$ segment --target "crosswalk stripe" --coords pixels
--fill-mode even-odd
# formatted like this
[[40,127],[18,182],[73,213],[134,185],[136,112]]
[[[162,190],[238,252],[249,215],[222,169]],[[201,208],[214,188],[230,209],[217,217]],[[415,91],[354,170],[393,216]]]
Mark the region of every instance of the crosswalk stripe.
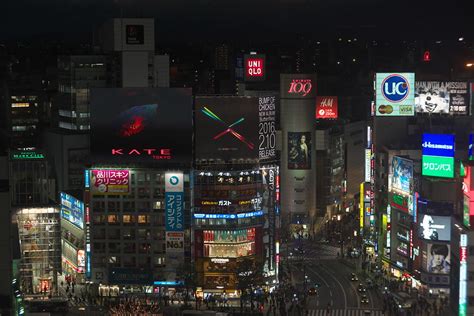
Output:
[[[327,310],[323,309],[320,309],[316,310],[309,310],[309,316],[365,316],[364,312],[366,311],[364,310],[352,309],[341,309],[331,310],[329,314],[328,315]],[[371,312],[370,316],[382,316],[384,315],[382,311],[378,310],[370,310]]]

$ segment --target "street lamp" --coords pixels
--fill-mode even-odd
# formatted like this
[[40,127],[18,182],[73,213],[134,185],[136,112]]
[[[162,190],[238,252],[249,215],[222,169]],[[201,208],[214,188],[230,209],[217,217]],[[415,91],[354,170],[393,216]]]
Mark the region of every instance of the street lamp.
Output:
[[470,68],[470,66],[471,68],[474,64],[470,62],[468,64],[467,62],[465,66]]

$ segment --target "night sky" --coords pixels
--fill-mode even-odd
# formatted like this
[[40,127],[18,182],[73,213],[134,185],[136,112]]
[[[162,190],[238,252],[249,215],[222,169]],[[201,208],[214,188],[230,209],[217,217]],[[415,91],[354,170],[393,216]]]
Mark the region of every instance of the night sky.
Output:
[[298,34],[322,38],[336,36],[342,32],[348,31],[372,38],[396,37],[400,39],[426,38],[443,39],[460,36],[469,37],[466,33],[471,33],[474,28],[474,1],[464,0],[443,1],[439,6],[437,1],[426,0],[422,1],[349,0],[240,0],[52,0],[2,0],[0,14],[0,40],[28,39],[42,36],[46,38],[90,40],[93,29],[103,21],[111,17],[155,17],[157,41],[163,41],[243,39],[259,40],[257,39],[275,40],[290,39]]

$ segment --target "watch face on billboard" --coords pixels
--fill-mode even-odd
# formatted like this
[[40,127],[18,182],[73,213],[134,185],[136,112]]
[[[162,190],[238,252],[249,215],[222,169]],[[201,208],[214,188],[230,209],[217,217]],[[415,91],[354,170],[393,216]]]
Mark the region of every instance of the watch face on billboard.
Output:
[[338,117],[338,100],[337,96],[317,96],[316,99],[316,118],[319,119],[337,119]]
[[429,243],[427,246],[427,272],[437,274],[450,274],[450,264],[451,250],[449,244],[437,244],[439,243],[433,244]]
[[413,177],[413,161],[396,156],[393,156],[390,168],[391,173],[390,177],[389,188],[390,191],[405,195],[410,195],[411,193]]
[[270,160],[275,158],[276,152],[276,114],[278,106],[278,100],[274,95],[265,97],[196,97],[195,119],[196,123],[196,158],[201,159],[249,159]]
[[265,79],[265,55],[261,54],[258,55],[254,54],[245,55],[244,59],[245,67],[245,81],[261,81]]
[[419,232],[420,238],[427,240],[438,241],[450,241],[451,237],[451,217],[445,216],[438,216],[426,214],[421,214],[419,222]]
[[144,25],[126,25],[126,44],[131,45],[139,45],[144,44]]
[[288,132],[288,169],[311,169],[311,132]]
[[414,116],[415,104],[414,91],[415,77],[414,73],[376,73],[376,116]]
[[467,115],[469,112],[469,105],[470,100],[468,84],[467,82],[450,82],[428,81],[417,81],[415,87],[415,97],[416,113],[435,113],[444,114]]
[[192,159],[192,98],[190,89],[166,88],[104,88],[102,89],[91,89],[91,154],[94,160],[99,162],[106,161],[111,163],[132,162],[152,162],[156,164],[190,164]]

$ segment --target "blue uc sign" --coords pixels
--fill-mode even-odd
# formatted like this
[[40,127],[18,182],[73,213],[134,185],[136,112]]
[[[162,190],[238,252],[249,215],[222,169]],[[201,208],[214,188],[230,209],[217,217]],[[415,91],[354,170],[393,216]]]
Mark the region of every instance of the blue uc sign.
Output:
[[407,79],[402,76],[397,74],[393,74],[384,79],[382,83],[382,94],[387,101],[396,102],[400,102],[404,100],[408,96],[410,87],[409,88],[409,83]]

